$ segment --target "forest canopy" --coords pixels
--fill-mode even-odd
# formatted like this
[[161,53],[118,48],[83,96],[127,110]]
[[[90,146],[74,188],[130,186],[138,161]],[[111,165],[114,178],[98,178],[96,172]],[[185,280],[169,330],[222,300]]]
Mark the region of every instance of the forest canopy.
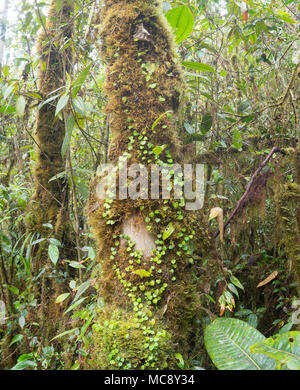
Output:
[[0,370],[217,370],[300,370],[300,98],[299,77],[300,73],[299,2],[295,0],[206,0],[45,0],[2,0],[0,4]]

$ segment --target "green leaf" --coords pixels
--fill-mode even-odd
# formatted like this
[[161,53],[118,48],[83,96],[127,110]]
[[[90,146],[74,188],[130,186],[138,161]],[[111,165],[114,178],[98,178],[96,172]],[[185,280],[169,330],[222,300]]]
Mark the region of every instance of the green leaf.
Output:
[[244,289],[244,288],[240,281],[233,275],[230,276],[230,281],[236,286],[242,289],[243,291]]
[[79,329],[77,328],[73,328],[75,329],[68,330],[61,333],[50,340],[51,341],[52,341],[59,338],[69,334],[73,333]]
[[188,61],[184,61],[183,60],[182,65],[188,68],[200,71],[212,72],[215,73],[215,71],[213,67],[209,65],[197,62]]
[[84,117],[86,116],[86,107],[85,103],[81,97],[80,96],[76,96],[72,101],[72,103],[74,107],[75,111]]
[[250,351],[250,347],[255,343],[260,342],[265,340],[265,337],[258,331],[245,322],[240,320],[229,318],[218,318],[211,324],[206,327],[204,334],[204,340],[207,351],[210,357],[217,368],[221,370],[263,370],[274,369],[275,365],[273,360],[267,356],[254,354]]
[[43,102],[40,103],[38,107],[39,110],[45,105],[51,102],[57,98],[59,95],[60,97],[59,93],[58,95],[53,96],[47,99]]
[[17,334],[19,335],[14,336],[10,344],[10,346],[14,344],[15,343],[22,341],[24,337],[22,334]]
[[23,117],[25,109],[26,103],[26,101],[24,97],[23,96],[19,96],[16,101],[16,113],[19,117]]
[[205,113],[203,116],[200,126],[202,133],[206,134],[211,128],[212,127],[213,119],[212,115],[209,113]]
[[74,302],[89,288],[90,284],[90,279],[80,285],[74,298],[73,301]]
[[175,34],[175,40],[177,44],[178,44],[185,40],[191,33],[193,29],[194,25],[194,19],[193,15],[188,6],[183,5],[177,7],[170,10],[166,13],[166,17],[172,28]]
[[11,368],[11,370],[24,370],[26,368],[35,368],[37,366],[36,362],[29,360],[25,360],[18,362],[16,365]]
[[238,148],[236,149],[241,149],[243,144],[243,141],[240,131],[236,129],[235,131],[234,129],[233,136],[233,140],[232,140],[234,147]]
[[133,271],[133,273],[139,275],[142,280],[145,277],[150,277],[151,275],[151,268],[150,271],[146,271],[145,269],[140,269]]
[[160,156],[158,155],[165,149],[167,145],[163,145],[159,146],[156,146],[152,151],[156,156]]
[[163,237],[162,235],[163,240],[165,240],[170,237],[172,233],[173,233],[175,229],[172,223],[173,222],[170,222],[165,229],[163,233]]
[[229,283],[227,287],[238,297],[239,297],[238,291],[234,285],[230,283]]
[[292,19],[289,13],[279,10],[278,10],[276,14],[277,17],[284,21],[288,23],[292,23],[293,24],[298,23],[293,19]]
[[90,71],[91,65],[93,64],[90,64],[80,72],[77,78],[76,78],[72,84],[72,92],[71,94],[73,100],[76,96],[81,86],[82,86],[86,79]]
[[60,111],[64,109],[64,108],[67,104],[69,99],[69,95],[65,95],[65,94],[61,96],[57,103],[56,108],[55,116],[57,116]]
[[2,87],[3,94],[3,98],[6,99],[8,98],[13,91],[15,87],[15,84],[10,84],[12,85],[4,85],[3,89]]
[[80,299],[70,306],[64,313],[65,314],[69,312],[75,308],[75,307],[79,306],[82,302],[88,298],[89,297],[84,297]]
[[152,126],[152,130],[153,132],[155,128],[158,123],[164,116],[172,113],[173,112],[169,110],[167,111],[162,114],[153,122]]
[[48,251],[48,252],[50,259],[55,266],[57,262],[59,257],[59,250],[57,246],[53,244],[49,244]]
[[70,294],[71,293],[64,293],[60,295],[56,298],[55,304],[56,303],[60,303],[64,301]]
[[293,370],[300,370],[300,331],[290,331],[282,334],[278,334],[265,340],[252,345],[250,349],[252,353],[258,353],[266,355],[276,360],[276,368],[281,368],[280,365],[286,365],[287,368]]
[[96,256],[96,255],[95,251],[93,247],[89,247],[88,253],[88,257],[92,260],[94,260]]
[[73,115],[70,114],[67,119],[66,128],[66,132],[61,149],[61,154],[63,159],[64,158],[66,151],[70,143],[71,138],[73,129],[74,129],[75,123],[73,116]]
[[63,246],[62,245],[60,241],[59,240],[52,237],[48,239],[49,243],[50,243],[59,247]]

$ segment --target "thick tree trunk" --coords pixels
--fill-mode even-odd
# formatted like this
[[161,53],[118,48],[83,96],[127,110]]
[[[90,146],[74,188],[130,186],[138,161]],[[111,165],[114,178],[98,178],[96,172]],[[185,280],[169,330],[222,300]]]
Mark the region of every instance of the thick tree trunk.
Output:
[[[116,200],[106,191],[107,199],[103,201],[103,180],[109,180],[101,169],[91,185],[87,214],[96,239],[99,251],[100,271],[98,283],[100,296],[104,299],[104,307],[94,328],[94,349],[87,367],[100,369],[129,368],[176,368],[176,352],[188,360],[196,342],[195,335],[199,330],[198,320],[201,315],[201,291],[209,291],[210,276],[219,272],[219,263],[214,259],[205,259],[205,254],[212,249],[206,222],[201,211],[187,211],[185,200],[167,199],[130,199],[119,182],[122,171],[130,176],[130,170],[126,171],[125,159],[129,169],[133,164],[143,164],[145,177],[150,176],[151,167],[178,163],[182,166],[181,144],[176,123],[179,117],[184,88],[184,80],[175,50],[174,40],[168,24],[162,13],[160,2],[151,0],[107,0],[102,8],[101,21],[102,55],[107,64],[105,88],[108,98],[106,110],[110,115],[111,137],[109,159],[115,169],[119,168],[119,174]],[[139,183],[139,193],[146,195],[151,183],[147,180]],[[128,181],[128,193],[138,186],[139,179]],[[157,157],[154,148],[162,145],[167,146]],[[172,113],[171,119],[166,113]]]

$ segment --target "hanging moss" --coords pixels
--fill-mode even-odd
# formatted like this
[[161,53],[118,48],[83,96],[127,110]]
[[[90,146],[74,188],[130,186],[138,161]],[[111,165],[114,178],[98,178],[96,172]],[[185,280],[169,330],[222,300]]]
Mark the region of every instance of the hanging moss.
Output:
[[[105,175],[100,171],[91,184],[87,209],[88,219],[96,239],[99,252],[100,272],[98,279],[99,293],[104,300],[105,307],[94,326],[91,358],[85,365],[89,368],[107,369],[122,368],[176,368],[175,354],[180,353],[188,362],[195,341],[194,336],[199,325],[197,321],[201,315],[201,291],[209,275],[217,275],[221,270],[214,258],[207,258],[207,274],[201,275],[199,269],[211,248],[211,243],[205,218],[201,212],[185,211],[185,200],[165,199],[150,200],[144,199],[113,199],[109,197],[104,201],[99,197],[99,184]],[[163,15],[160,2],[147,0],[128,1],[122,0],[107,0],[101,9],[101,54],[106,63],[106,80],[104,86],[108,99],[106,110],[110,117],[111,140],[108,157],[117,170],[120,157],[127,158],[127,164],[141,163],[146,167],[149,178],[151,163],[163,166],[174,163],[183,164],[180,151],[182,146],[177,125],[180,116],[185,86],[182,71],[176,54],[173,36]],[[158,157],[153,152],[154,146],[167,146]],[[171,234],[165,234],[171,226]]]

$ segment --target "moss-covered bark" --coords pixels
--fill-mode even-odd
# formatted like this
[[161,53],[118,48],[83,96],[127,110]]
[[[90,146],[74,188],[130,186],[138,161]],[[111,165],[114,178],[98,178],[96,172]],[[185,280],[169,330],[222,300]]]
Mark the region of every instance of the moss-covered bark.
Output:
[[[92,356],[87,366],[94,369],[135,368],[177,368],[175,354],[180,352],[187,362],[196,343],[195,334],[200,326],[197,322],[201,314],[201,291],[209,286],[209,276],[219,271],[217,261],[205,257],[211,246],[206,222],[201,212],[185,211],[185,200],[165,199],[113,199],[109,197],[104,202],[99,195],[99,184],[103,178],[101,170],[91,184],[87,212],[99,250],[100,272],[98,282],[100,296],[104,298],[104,308],[94,326]],[[110,161],[117,167],[120,157],[127,158],[128,167],[134,163],[142,163],[150,173],[150,164],[184,163],[180,152],[181,144],[176,125],[183,99],[184,81],[176,53],[172,33],[162,13],[160,2],[151,0],[106,0],[101,11],[101,28],[102,56],[107,63],[105,89],[108,99],[106,110],[110,115],[111,140],[109,154]],[[154,146],[166,145],[165,150],[157,157],[153,152]],[[171,118],[166,115],[167,110],[173,114]],[[160,118],[155,127],[152,125]]]
[[[68,188],[64,178],[53,179],[54,176],[65,170],[65,162],[62,157],[61,150],[65,134],[65,121],[55,116],[56,104],[52,101],[42,106],[37,113],[35,137],[36,147],[36,158],[34,170],[35,189],[30,206],[30,216],[28,224],[28,231],[38,232],[43,237],[49,237],[49,232],[67,246],[69,241],[68,210]],[[73,11],[73,6],[71,0],[64,0],[61,9],[57,12],[57,2],[53,0],[48,11],[47,21],[38,38],[37,48],[40,58],[37,83],[39,94],[46,100],[59,93],[65,84],[66,72],[70,73],[72,58],[72,49],[70,45],[63,46],[72,38],[73,27],[71,21],[71,15]],[[40,254],[35,257],[41,260],[35,262],[36,272],[47,260],[44,254],[43,245],[40,245]],[[51,222],[54,232],[44,225]]]

